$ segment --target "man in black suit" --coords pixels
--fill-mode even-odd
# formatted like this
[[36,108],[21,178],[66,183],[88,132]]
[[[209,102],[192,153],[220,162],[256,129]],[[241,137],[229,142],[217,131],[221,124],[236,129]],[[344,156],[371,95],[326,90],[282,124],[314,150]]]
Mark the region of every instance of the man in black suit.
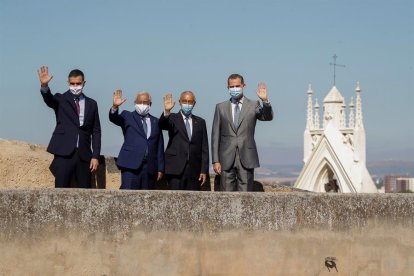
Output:
[[179,190],[200,190],[202,185],[206,182],[209,169],[209,159],[207,130],[205,120],[192,114],[196,101],[194,94],[190,91],[185,91],[181,93],[179,102],[182,109],[177,113],[170,113],[175,104],[171,94],[167,94],[164,98],[164,112],[161,116],[159,122],[160,129],[168,130],[169,138],[168,144],[165,153],[165,172],[167,180],[172,189]]
[[101,145],[101,130],[97,104],[94,100],[88,97],[83,94],[83,89],[85,85],[84,75],[82,71],[75,69],[70,72],[68,78],[69,90],[62,94],[58,93],[53,95],[48,85],[53,76],[49,75],[47,66],[42,66],[38,71],[39,78],[41,85],[41,94],[46,105],[54,110],[56,119],[56,125],[52,137],[48,146],[47,151],[55,155],[51,167],[55,177],[55,188],[69,188],[72,177],[75,176],[78,188],[91,188],[91,173],[96,171],[99,164],[98,160],[100,155]]

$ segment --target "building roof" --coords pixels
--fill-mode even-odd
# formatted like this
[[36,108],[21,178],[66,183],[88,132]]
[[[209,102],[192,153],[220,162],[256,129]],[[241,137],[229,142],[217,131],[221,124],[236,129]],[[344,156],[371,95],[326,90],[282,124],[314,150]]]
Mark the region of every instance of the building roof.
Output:
[[344,103],[344,99],[340,92],[336,87],[337,86],[333,86],[332,88],[324,99],[324,103]]

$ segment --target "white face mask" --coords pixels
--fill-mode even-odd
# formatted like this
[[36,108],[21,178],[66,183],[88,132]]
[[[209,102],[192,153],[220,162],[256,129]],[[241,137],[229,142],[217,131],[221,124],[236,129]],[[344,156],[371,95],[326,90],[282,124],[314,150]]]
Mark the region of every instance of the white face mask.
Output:
[[135,109],[137,113],[141,116],[144,116],[148,114],[150,109],[150,105],[142,104],[135,104]]
[[73,93],[74,95],[78,95],[81,94],[83,90],[83,86],[81,85],[70,85],[69,88],[72,94]]

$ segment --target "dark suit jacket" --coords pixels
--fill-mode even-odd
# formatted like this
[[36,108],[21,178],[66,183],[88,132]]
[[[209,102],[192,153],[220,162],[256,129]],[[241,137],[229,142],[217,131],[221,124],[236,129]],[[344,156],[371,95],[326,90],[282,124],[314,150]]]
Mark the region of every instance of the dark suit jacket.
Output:
[[113,114],[109,111],[109,120],[122,128],[124,138],[124,142],[117,159],[117,165],[122,168],[135,169],[139,168],[145,156],[146,150],[148,147],[147,157],[148,173],[155,174],[158,172],[164,172],[164,144],[162,132],[158,126],[158,119],[151,115],[150,114],[151,128],[151,133],[148,140],[144,131],[141,118],[137,112],[123,111],[119,115],[118,110]]
[[76,149],[78,137],[79,135],[79,144],[78,149],[80,158],[85,161],[89,162],[91,158],[99,159],[101,147],[101,130],[97,104],[95,100],[85,96],[84,124],[80,127],[79,119],[76,108],[73,94],[69,91],[62,94],[58,93],[52,95],[50,89],[45,93],[41,93],[44,101],[48,106],[54,110],[56,118],[56,126],[47,149],[47,151],[53,154],[61,156],[69,156]]
[[160,128],[164,130],[168,130],[169,140],[165,154],[165,173],[167,174],[180,175],[183,171],[189,157],[189,162],[188,162],[194,177],[198,177],[200,173],[204,173],[208,174],[209,170],[209,160],[208,143],[207,130],[205,120],[192,114],[192,123],[193,128],[191,141],[189,140],[182,114],[180,113],[172,113],[167,117],[162,114],[159,121]]

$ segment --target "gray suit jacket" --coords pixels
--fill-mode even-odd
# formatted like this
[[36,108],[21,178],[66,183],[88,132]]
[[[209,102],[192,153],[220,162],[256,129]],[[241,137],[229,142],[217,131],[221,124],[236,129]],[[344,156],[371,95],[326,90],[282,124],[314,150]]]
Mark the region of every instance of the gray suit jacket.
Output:
[[236,128],[233,123],[231,106],[231,102],[227,101],[217,104],[216,106],[212,130],[212,163],[220,162],[222,170],[229,170],[233,165],[237,147],[239,150],[240,158],[244,167],[250,169],[259,167],[259,160],[256,145],[254,138],[256,122],[257,120],[266,121],[271,121],[273,117],[272,105],[264,103],[262,107],[259,102],[250,100],[244,97],[239,120],[239,126]]

